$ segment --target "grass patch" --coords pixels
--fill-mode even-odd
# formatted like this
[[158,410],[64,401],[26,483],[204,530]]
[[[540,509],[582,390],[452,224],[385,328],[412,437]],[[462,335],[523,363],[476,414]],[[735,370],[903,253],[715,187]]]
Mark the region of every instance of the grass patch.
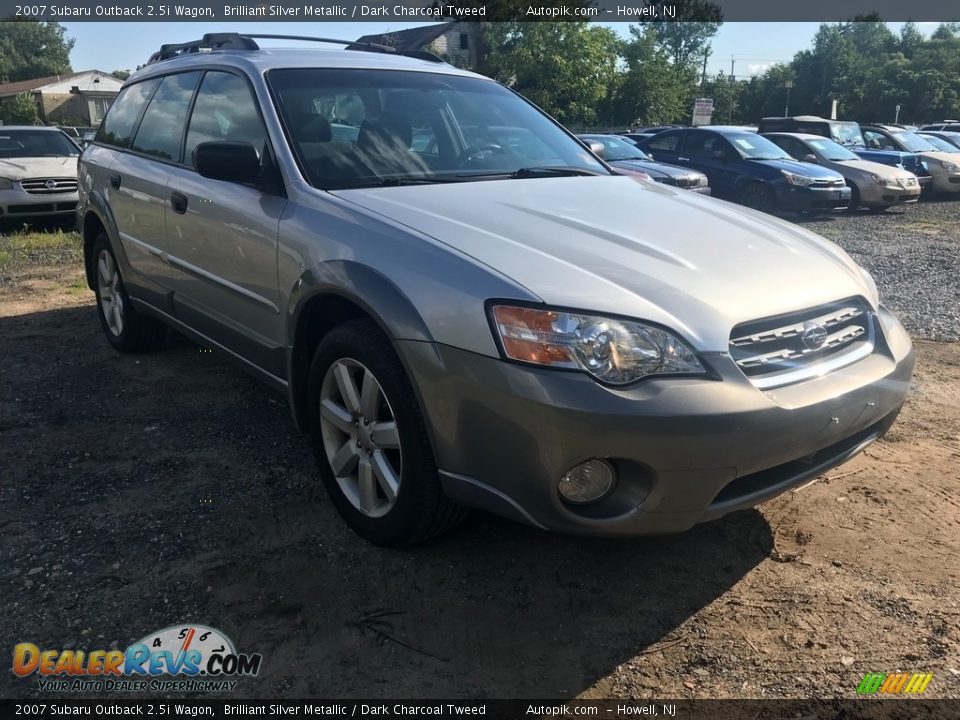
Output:
[[78,233],[57,229],[49,231],[22,231],[0,236],[0,271],[8,272],[32,266],[51,265],[81,265],[83,254],[82,242]]

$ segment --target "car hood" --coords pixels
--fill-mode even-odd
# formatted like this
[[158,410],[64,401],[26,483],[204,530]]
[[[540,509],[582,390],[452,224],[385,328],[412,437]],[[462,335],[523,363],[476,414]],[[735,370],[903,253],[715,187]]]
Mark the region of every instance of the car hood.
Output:
[[836,245],[793,224],[725,202],[655,183],[639,183],[625,176],[506,180],[334,191],[334,195],[440,241],[513,279],[547,304],[651,320],[679,331],[700,351],[727,351],[731,327],[743,321],[785,313],[860,294],[876,305],[875,295],[850,257]]
[[868,176],[876,174],[882,177],[890,177],[904,179],[915,177],[913,173],[897,167],[863,159],[857,160],[823,161],[825,166],[833,168],[848,177],[854,174]]
[[825,168],[809,163],[791,159],[778,159],[776,160],[745,160],[745,162],[754,162],[761,163],[768,166],[809,177],[821,179],[828,178],[836,178],[839,174],[834,170]]
[[957,154],[938,151],[932,151],[928,152],[922,152],[918,154],[925,160],[934,160],[939,162],[943,162],[956,164],[960,164],[960,158]]
[[668,164],[657,161],[652,160],[628,160],[608,161],[608,164],[618,168],[632,169],[646,172],[652,175],[659,175],[674,178],[692,176],[698,176],[702,174],[698,171]]
[[30,178],[46,178],[65,177],[76,178],[77,172],[78,156],[62,156],[60,157],[29,157],[4,159],[0,160],[0,176],[12,180],[18,180]]

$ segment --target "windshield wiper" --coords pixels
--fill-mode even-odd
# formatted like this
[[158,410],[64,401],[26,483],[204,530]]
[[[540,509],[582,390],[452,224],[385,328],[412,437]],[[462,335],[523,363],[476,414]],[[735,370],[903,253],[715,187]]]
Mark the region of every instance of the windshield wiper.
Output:
[[478,173],[467,173],[456,176],[462,178],[481,178],[502,177],[514,179],[555,176],[559,177],[566,176],[599,176],[607,174],[575,166],[534,166],[522,168],[514,171],[498,171]]

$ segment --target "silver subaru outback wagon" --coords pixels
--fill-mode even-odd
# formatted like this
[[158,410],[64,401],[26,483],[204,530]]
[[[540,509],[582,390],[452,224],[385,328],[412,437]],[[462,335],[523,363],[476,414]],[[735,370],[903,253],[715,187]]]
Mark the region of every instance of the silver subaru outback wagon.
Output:
[[411,57],[356,43],[344,49],[259,49],[255,35],[220,34],[162,49],[124,87],[80,163],[79,225],[84,239],[87,276],[108,342],[124,352],[158,349],[168,326],[209,345],[287,395],[298,427],[309,436],[330,499],[354,531],[380,545],[414,543],[455,525],[467,507],[480,508],[542,528],[572,533],[635,535],[681,531],[793,489],[857,453],[891,427],[905,398],[914,364],[910,339],[896,318],[879,302],[873,279],[836,245],[795,225],[711,198],[615,174],[562,127],[514,92],[486,78],[451,67],[422,52]]

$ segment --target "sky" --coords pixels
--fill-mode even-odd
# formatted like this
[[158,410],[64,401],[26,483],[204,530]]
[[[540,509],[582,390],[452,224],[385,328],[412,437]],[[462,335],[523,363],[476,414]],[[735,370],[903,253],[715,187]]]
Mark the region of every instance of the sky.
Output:
[[[110,72],[117,70],[133,70],[162,44],[195,39],[208,32],[239,31],[319,36],[353,39],[365,34],[382,33],[416,26],[424,23],[339,22],[225,23],[182,22],[178,23],[78,23],[64,22],[68,36],[77,39],[70,61],[75,71],[94,69]],[[789,61],[797,51],[808,48],[820,23],[724,23],[713,41],[712,55],[708,63],[708,74],[713,75],[721,71],[729,74],[733,58],[735,75],[740,78],[761,73],[772,64]],[[629,35],[628,23],[603,23],[624,37]],[[917,23],[922,33],[929,34],[936,27],[937,23]],[[888,23],[894,32],[898,32],[903,23]]]

